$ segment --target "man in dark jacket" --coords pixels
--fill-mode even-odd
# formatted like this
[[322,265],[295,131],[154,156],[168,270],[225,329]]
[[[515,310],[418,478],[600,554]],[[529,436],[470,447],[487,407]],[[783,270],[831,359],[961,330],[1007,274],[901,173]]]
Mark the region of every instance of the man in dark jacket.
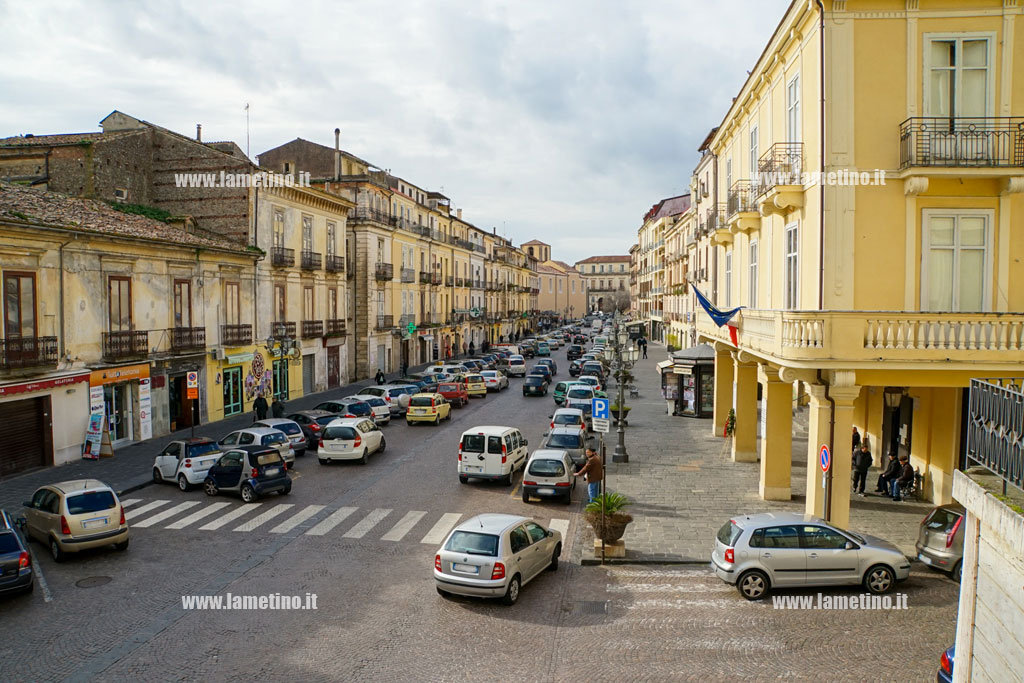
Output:
[[891,483],[899,475],[901,468],[895,453],[890,452],[888,465],[884,471],[879,477],[876,489],[876,493],[889,494],[891,487]]
[[867,443],[862,443],[860,448],[854,455],[853,463],[854,471],[854,489],[860,496],[864,496],[867,473],[873,461],[873,459],[868,447]]
[[262,420],[267,417],[268,403],[262,394],[259,394],[252,405],[256,415],[256,420]]
[[385,384],[386,379],[384,374],[381,369],[378,369],[375,378],[375,383],[379,385]]
[[284,402],[279,399],[280,398],[275,398],[271,406],[271,413],[274,418],[283,418],[285,413],[285,407]]
[[907,455],[902,455],[899,457],[900,467],[900,472],[898,477],[891,482],[891,493],[894,501],[898,501],[902,500],[900,493],[901,488],[913,482],[915,474],[913,467],[910,464]]

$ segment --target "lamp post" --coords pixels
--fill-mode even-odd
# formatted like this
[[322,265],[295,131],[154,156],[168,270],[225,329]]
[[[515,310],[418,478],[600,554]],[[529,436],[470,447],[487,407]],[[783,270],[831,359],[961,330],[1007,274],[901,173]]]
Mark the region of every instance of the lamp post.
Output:
[[632,368],[638,357],[639,351],[635,346],[629,345],[628,333],[621,325],[619,312],[615,311],[614,326],[612,338],[605,350],[605,357],[612,366],[618,384],[617,399],[618,412],[617,421],[617,443],[613,453],[613,462],[620,463],[628,463],[629,459],[625,444],[624,417],[624,388],[625,384],[624,375]]

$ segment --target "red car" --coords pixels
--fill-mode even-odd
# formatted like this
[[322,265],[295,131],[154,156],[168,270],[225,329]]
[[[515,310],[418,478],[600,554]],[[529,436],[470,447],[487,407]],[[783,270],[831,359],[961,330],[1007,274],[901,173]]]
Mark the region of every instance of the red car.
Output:
[[469,401],[469,396],[467,392],[465,383],[461,382],[443,382],[438,384],[436,392],[442,395],[450,403],[460,408],[466,405]]

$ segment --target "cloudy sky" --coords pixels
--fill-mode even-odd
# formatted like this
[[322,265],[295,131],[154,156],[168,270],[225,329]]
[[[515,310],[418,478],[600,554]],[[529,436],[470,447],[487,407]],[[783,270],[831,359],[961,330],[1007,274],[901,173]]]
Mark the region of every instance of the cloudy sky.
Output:
[[429,190],[442,190],[479,228],[496,228],[518,244],[536,237],[554,245],[554,257],[571,262],[599,253],[627,253],[646,210],[659,199],[686,191],[699,144],[711,127],[717,125],[788,5],[788,0],[425,0],[298,2],[133,1],[39,2],[0,0],[4,49],[0,51],[0,136],[98,130],[98,121],[115,108],[190,136],[202,122],[205,140],[233,140],[246,149],[245,103],[250,103],[250,149],[252,156],[297,137],[333,146],[333,128],[341,128],[342,148]]

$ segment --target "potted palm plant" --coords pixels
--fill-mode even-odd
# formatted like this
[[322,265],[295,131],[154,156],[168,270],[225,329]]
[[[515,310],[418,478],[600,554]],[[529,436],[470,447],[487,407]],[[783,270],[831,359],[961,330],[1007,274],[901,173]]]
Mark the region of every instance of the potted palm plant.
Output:
[[607,544],[611,544],[620,540],[629,524],[634,518],[623,510],[632,503],[625,496],[614,492],[605,492],[597,497],[584,508],[584,517],[593,528],[596,537]]

